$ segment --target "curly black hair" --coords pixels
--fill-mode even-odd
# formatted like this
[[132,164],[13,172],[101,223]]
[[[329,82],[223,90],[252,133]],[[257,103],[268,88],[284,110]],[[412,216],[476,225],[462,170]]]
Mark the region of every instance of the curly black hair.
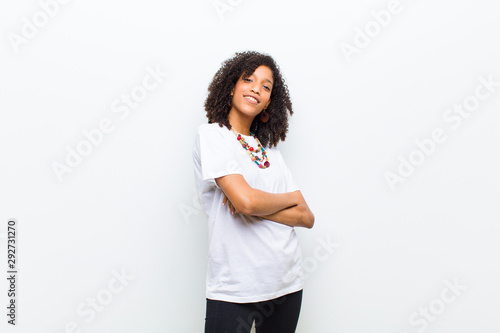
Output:
[[288,118],[287,111],[293,116],[292,106],[287,85],[282,77],[278,66],[270,55],[252,51],[245,52],[241,52],[223,62],[221,68],[218,70],[208,88],[208,96],[205,102],[204,106],[207,113],[208,123],[218,123],[220,127],[225,126],[229,129],[232,129],[228,119],[229,112],[231,108],[231,91],[241,76],[245,78],[253,74],[256,68],[262,65],[269,67],[273,74],[273,86],[270,97],[271,101],[266,111],[269,115],[269,120],[265,123],[261,122],[260,117],[256,115],[250,127],[250,132],[254,133],[259,139],[263,147],[276,147],[280,140],[285,141],[286,135],[288,131]]

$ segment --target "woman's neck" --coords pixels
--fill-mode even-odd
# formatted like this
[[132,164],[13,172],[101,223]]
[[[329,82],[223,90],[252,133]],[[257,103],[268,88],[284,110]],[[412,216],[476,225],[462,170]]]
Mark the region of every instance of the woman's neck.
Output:
[[231,116],[235,114],[230,113],[228,117],[229,122],[232,128],[239,133],[243,135],[250,136],[250,126],[252,122],[253,119],[244,119],[240,117],[237,117]]

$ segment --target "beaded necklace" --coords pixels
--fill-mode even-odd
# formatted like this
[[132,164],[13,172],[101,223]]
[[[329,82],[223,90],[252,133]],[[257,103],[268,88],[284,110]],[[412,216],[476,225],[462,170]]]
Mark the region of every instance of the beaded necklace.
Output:
[[[241,143],[243,148],[247,151],[248,155],[250,155],[251,159],[257,164],[259,168],[264,169],[269,167],[270,166],[270,162],[268,160],[265,149],[262,146],[256,135],[250,132],[250,135],[253,136],[258,144],[258,148],[256,150],[248,144],[242,136],[242,135],[235,131],[234,128],[230,128],[237,137],[237,140]],[[253,154],[254,150],[257,154],[260,150],[262,153],[262,157]],[[265,157],[265,161],[263,164],[258,162],[264,160]]]

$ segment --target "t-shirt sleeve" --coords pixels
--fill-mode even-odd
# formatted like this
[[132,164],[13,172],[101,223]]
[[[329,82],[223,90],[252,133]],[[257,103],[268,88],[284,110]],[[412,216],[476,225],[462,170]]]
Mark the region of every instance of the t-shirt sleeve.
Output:
[[279,152],[281,158],[282,166],[285,177],[287,191],[285,192],[291,192],[295,191],[300,190],[299,186],[297,184],[294,179],[290,170],[287,166],[284,159],[281,154],[281,152]]
[[228,142],[220,132],[215,129],[205,128],[200,128],[198,131],[198,139],[202,181],[220,188],[215,181],[216,178],[231,174],[239,174],[243,175],[242,170],[234,155],[234,153]]

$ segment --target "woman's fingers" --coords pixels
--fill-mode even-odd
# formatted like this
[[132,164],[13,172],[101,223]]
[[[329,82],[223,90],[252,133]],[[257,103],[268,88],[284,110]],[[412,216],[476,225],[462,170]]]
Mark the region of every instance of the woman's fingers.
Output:
[[236,211],[235,207],[233,205],[230,200],[229,200],[225,194],[224,193],[223,202],[223,207],[227,202],[228,208],[229,208],[232,215],[234,215],[234,214]]

